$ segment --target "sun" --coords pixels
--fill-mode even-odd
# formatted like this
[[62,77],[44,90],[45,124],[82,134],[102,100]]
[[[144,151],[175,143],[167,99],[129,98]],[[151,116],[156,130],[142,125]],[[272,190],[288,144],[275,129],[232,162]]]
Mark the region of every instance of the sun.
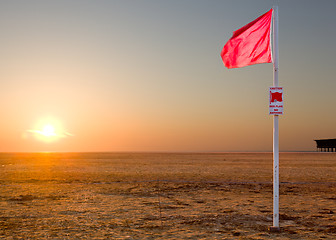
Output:
[[31,132],[37,140],[42,141],[49,143],[49,142],[53,142],[60,139],[61,137],[58,132],[60,130],[56,130],[56,129],[55,125],[48,123],[43,125],[37,129],[33,130],[29,130],[29,132]]
[[40,121],[36,124],[35,128],[31,130],[27,130],[27,132],[31,134],[36,140],[42,141],[46,143],[51,143],[67,137],[73,136],[74,135],[67,132],[63,129],[63,127],[59,120],[49,118],[48,119],[44,119]]
[[57,134],[55,132],[55,127],[52,125],[48,124],[44,126],[42,130],[41,132],[40,130],[40,134],[46,137],[50,137],[57,136]]

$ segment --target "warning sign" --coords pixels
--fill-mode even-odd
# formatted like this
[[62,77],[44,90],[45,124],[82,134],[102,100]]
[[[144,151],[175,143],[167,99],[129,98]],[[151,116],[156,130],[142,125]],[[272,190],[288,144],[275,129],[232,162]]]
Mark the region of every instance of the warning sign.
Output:
[[269,114],[272,115],[282,115],[283,113],[283,88],[281,87],[270,87],[269,90]]

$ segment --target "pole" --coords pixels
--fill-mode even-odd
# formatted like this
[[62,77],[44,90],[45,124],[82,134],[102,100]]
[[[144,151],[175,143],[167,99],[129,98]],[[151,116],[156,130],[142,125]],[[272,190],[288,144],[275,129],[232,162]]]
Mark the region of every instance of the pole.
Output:
[[[280,231],[279,222],[279,115],[274,115],[273,118],[273,226],[270,228],[274,231]],[[278,7],[274,5],[273,10],[273,67],[274,71],[273,78],[273,83],[274,87],[279,87],[278,72],[279,51],[278,46]]]

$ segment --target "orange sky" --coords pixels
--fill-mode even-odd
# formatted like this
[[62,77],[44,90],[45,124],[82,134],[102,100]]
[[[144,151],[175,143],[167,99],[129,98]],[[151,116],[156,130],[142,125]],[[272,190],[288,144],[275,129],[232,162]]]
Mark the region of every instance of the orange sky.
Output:
[[[1,81],[0,96],[1,122],[0,151],[230,151],[272,151],[272,117],[268,115],[268,90],[273,80],[272,64],[265,64],[229,70],[224,67],[220,57],[220,51],[233,32],[273,7],[269,1],[216,1],[212,2],[188,0],[184,1],[125,0],[99,1],[8,1],[0,1],[1,58],[0,71]],[[335,1],[324,1],[323,5],[315,1],[287,1],[279,3],[280,86],[284,87],[284,115],[280,117],[280,151],[315,151],[314,138],[336,138],[335,117],[336,83],[334,75],[336,30],[331,24],[336,22]],[[57,137],[43,135],[43,128],[50,123],[55,129],[48,133]]]

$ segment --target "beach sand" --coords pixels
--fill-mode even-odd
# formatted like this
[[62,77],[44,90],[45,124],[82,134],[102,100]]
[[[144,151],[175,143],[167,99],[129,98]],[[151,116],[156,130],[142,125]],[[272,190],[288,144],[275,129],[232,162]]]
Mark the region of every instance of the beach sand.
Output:
[[0,153],[0,238],[5,239],[176,239],[336,239],[336,153],[280,153],[280,233],[272,233],[268,229],[272,224],[273,199],[272,184],[272,153]]

